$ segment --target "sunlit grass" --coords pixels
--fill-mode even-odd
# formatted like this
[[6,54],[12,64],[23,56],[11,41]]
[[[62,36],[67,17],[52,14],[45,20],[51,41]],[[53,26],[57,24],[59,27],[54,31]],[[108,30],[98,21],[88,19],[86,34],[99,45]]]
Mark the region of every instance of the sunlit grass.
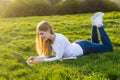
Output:
[[108,52],[101,54],[91,54],[87,56],[82,56],[77,58],[79,59],[75,60],[64,60],[66,61],[44,62],[30,65],[35,69],[31,69],[18,62],[17,61],[11,53],[16,51],[20,53],[24,56],[25,60],[26,59],[33,55],[37,56],[35,48],[36,26],[40,21],[44,20],[50,22],[50,23],[53,27],[54,31],[60,33],[64,34],[72,43],[76,40],[90,40],[91,29],[91,25],[90,18],[92,14],[79,14],[75,15],[53,16],[43,16],[45,17],[38,16],[34,17],[30,17],[12,18],[0,19],[0,70],[0,80],[119,80],[120,78],[120,48],[119,50],[120,42],[120,38],[119,40],[120,34],[120,12],[112,12],[110,13],[106,13],[105,17],[104,18],[105,29],[110,37],[114,47],[114,51],[112,52]]

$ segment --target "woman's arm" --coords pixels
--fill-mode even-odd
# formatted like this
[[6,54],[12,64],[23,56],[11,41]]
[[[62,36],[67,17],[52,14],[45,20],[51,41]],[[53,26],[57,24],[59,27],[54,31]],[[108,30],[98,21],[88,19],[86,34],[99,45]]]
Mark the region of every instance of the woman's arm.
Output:
[[55,57],[51,57],[53,58],[50,58],[38,59],[38,62],[42,62],[53,61],[60,60],[62,59]]
[[60,60],[60,61],[69,59],[69,60],[73,59],[71,60],[77,59],[77,57],[72,57],[60,58],[55,57],[51,58],[41,58],[43,59],[39,58],[39,59],[35,61],[38,62],[46,62],[49,61],[47,62],[52,61]]
[[43,62],[49,62],[59,60],[61,60],[61,58],[55,57],[49,58],[46,56],[41,56],[35,57],[33,56],[31,57],[26,61],[29,65],[30,63]]

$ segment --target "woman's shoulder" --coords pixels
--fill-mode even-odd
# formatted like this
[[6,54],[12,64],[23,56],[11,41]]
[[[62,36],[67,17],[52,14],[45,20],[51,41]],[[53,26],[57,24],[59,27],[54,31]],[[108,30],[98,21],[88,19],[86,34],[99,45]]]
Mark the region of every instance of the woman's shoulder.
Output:
[[62,34],[58,33],[55,33],[56,37],[55,36],[55,40],[52,46],[55,46],[60,44],[61,45],[66,43],[70,43],[68,39]]
[[55,33],[56,37],[60,39],[62,38],[66,38],[63,34],[57,33]]
[[65,36],[63,34],[59,33],[54,33],[59,36]]
[[55,33],[55,40],[53,44],[52,45],[52,46],[56,46],[57,45],[61,42],[65,41],[65,39],[64,35],[59,33]]

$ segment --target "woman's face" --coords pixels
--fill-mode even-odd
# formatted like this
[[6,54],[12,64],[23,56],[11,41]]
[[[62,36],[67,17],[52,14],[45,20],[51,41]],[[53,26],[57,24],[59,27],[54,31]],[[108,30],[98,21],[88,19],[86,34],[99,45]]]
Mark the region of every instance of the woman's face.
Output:
[[46,41],[49,39],[50,35],[50,31],[48,30],[46,31],[40,31],[39,33],[42,39],[44,39]]

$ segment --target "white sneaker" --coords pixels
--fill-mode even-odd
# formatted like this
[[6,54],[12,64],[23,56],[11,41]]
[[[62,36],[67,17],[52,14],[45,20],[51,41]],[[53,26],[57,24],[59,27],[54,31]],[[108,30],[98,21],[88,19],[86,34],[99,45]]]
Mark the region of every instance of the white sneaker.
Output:
[[91,18],[92,25],[97,27],[101,27],[103,24],[102,19],[104,15],[104,13],[102,12],[96,12]]

